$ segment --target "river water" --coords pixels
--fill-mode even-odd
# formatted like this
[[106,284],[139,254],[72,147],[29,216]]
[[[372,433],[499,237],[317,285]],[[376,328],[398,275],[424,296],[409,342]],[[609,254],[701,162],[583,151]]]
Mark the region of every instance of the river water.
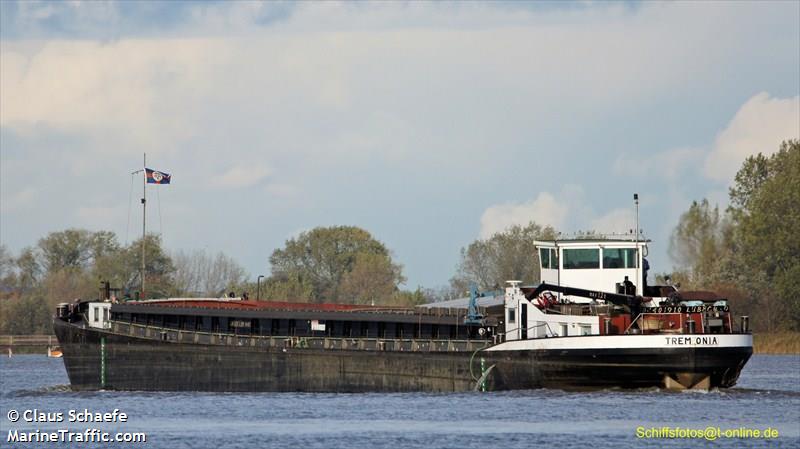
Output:
[[[800,448],[800,356],[755,355],[748,363],[735,389],[706,392],[670,392],[657,390],[574,392],[540,390],[488,393],[430,394],[321,394],[275,393],[244,394],[115,392],[70,392],[62,360],[36,355],[22,355],[0,359],[1,386],[0,447],[74,447],[81,448],[122,447],[167,448],[322,448],[329,449],[393,447],[402,448],[461,448],[604,447],[624,448],[645,447],[739,447]],[[79,433],[91,428],[114,435],[119,432],[145,432],[147,443],[90,443],[8,442],[10,433],[69,431]],[[699,438],[641,438],[636,436],[664,427],[694,429],[710,427],[741,432],[755,429],[777,431],[777,438],[719,438],[712,443]],[[118,409],[128,415],[127,423],[68,422],[70,410],[106,413]],[[25,422],[24,411],[35,409],[42,413],[63,414],[63,422]],[[12,410],[24,414],[14,423],[8,416]]]

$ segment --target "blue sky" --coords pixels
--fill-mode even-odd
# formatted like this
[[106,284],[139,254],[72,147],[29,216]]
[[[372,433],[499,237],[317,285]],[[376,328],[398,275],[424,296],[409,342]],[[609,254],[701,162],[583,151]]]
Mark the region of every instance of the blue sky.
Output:
[[74,227],[114,230],[123,242],[139,233],[138,183],[129,206],[131,171],[139,167],[145,150],[151,167],[173,173],[173,185],[149,189],[148,229],[162,232],[167,248],[220,250],[240,261],[254,277],[268,271],[267,256],[290,237],[316,226],[348,224],[364,227],[391,248],[409,280],[407,287],[444,285],[453,274],[461,246],[509,226],[535,220],[567,232],[591,229],[621,233],[633,227],[632,193],[641,194],[641,226],[653,241],[650,260],[656,272],[669,270],[668,237],[679,216],[693,200],[706,197],[724,206],[732,176],[746,155],[776,150],[781,140],[800,137],[800,2],[562,3],[480,3],[32,2],[0,2],[0,209],[0,241],[16,252],[51,231]]

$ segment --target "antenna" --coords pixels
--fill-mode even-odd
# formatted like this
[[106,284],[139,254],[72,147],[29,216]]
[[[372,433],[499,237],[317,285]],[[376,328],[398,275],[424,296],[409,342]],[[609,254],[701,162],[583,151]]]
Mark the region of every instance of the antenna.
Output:
[[[146,233],[146,188],[147,184],[146,153],[143,153],[143,168],[140,170],[136,170],[130,174],[134,175],[139,173],[143,173],[143,192],[141,202],[143,209],[141,252],[141,284],[140,299],[144,299],[145,295],[145,274],[146,268],[145,259],[146,241],[145,243]],[[126,237],[127,239],[127,232]]]
[[146,299],[145,292],[145,285],[146,265],[145,261],[146,247],[146,184],[147,186],[146,152],[143,155],[143,169],[144,173],[143,182],[143,195],[141,201],[143,209],[142,238],[141,251],[142,255],[141,260],[141,294],[140,296],[142,300]]

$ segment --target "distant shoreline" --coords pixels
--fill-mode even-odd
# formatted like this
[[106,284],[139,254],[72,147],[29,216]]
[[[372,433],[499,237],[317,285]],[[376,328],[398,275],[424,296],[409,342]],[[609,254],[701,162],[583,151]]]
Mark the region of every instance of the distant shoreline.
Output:
[[800,332],[781,332],[779,333],[760,333],[754,334],[754,354],[800,354]]

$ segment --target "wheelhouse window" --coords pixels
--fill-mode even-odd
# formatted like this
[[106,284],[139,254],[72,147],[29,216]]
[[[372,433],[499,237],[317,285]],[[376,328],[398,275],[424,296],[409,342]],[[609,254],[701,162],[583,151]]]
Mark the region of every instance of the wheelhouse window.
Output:
[[596,269],[600,268],[600,249],[563,249],[563,269]]
[[558,269],[558,261],[557,252],[552,248],[540,248],[539,253],[541,268],[544,269]]
[[603,248],[603,269],[626,268],[636,268],[638,259],[637,254],[637,250],[633,248]]
[[511,324],[515,323],[516,319],[516,312],[515,308],[509,308],[508,311],[508,320],[509,324]]

